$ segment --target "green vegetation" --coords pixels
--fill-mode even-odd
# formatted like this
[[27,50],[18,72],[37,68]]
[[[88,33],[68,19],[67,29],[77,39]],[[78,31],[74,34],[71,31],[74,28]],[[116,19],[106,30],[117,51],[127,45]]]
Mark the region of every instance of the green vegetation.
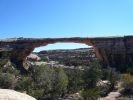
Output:
[[[121,88],[122,88],[120,92],[121,92],[121,96],[116,99],[119,100],[132,100],[133,96],[133,74],[132,74],[128,72],[129,73],[122,74],[121,77],[121,81],[122,85]],[[129,71],[129,70],[128,69],[128,71]],[[132,71],[132,70],[131,69],[131,71]]]
[[91,89],[86,89],[81,92],[81,94],[83,98],[83,100],[96,100],[100,97],[100,93],[98,88],[89,88]]
[[1,60],[0,73],[0,88],[9,89],[14,89],[18,91],[25,92],[32,96],[37,98],[38,100],[51,99],[60,97],[67,92],[68,78],[65,72],[62,68],[51,68],[47,66],[42,65],[40,66],[31,66],[31,72],[27,75],[21,75],[21,74],[15,67],[10,64],[7,64],[7,62]]
[[[60,97],[62,97],[66,95],[66,94],[70,94],[78,92],[80,93],[83,99],[84,100],[95,100],[101,96],[106,95],[110,90],[116,83],[116,72],[112,69],[103,69],[101,65],[97,62],[93,62],[87,67],[83,67],[86,68],[82,70],[80,69],[70,69],[56,68],[50,67],[45,65],[37,66],[36,65],[30,66],[30,70],[29,74],[25,75],[21,75],[21,74],[15,67],[15,66],[10,63],[7,64],[7,61],[3,60],[3,62],[1,59],[0,68],[0,88],[5,88],[14,89],[18,91],[25,92],[39,100],[45,100],[49,99],[54,100]],[[103,86],[98,86],[97,84],[101,79],[105,79],[111,82],[109,83],[111,84],[104,86],[105,87],[106,87],[103,91]],[[106,78],[105,76],[106,74]]]
[[[109,92],[113,90],[119,78],[119,73],[116,72],[114,68],[107,67],[107,68],[104,67],[100,65],[101,64],[97,61],[93,61],[89,66],[84,66],[83,68],[85,69],[80,69],[76,68],[74,69],[66,68],[68,69],[50,67],[45,65],[41,65],[39,66],[35,65],[31,65],[29,69],[29,74],[24,75],[17,69],[16,69],[15,65],[11,64],[9,59],[3,59],[3,57],[0,61],[0,88],[13,89],[18,91],[25,92],[30,95],[34,97],[38,100],[56,100],[61,97],[65,97],[66,95],[73,94],[78,92],[82,98],[80,99],[87,100],[96,100],[100,97],[102,96],[106,96]],[[107,83],[102,85],[98,85],[99,82],[103,80],[107,80],[109,82]],[[128,80],[132,80],[131,78]]]
[[122,89],[124,90],[120,92],[124,95],[132,95],[133,93],[133,75],[129,74],[123,74],[122,77],[123,84],[122,85],[124,89]]
[[89,67],[87,67],[84,71],[83,80],[84,78],[84,86],[82,90],[81,95],[82,95],[84,100],[97,100],[97,99],[100,95],[100,91],[98,87],[97,88],[97,83],[102,77],[102,72],[100,64],[97,62],[92,62]]
[[72,70],[74,69],[68,69],[65,71],[68,77],[68,85],[67,89],[68,93],[76,93],[76,92],[81,90],[83,87],[83,83],[84,81],[82,77],[83,75],[83,70],[76,69]]

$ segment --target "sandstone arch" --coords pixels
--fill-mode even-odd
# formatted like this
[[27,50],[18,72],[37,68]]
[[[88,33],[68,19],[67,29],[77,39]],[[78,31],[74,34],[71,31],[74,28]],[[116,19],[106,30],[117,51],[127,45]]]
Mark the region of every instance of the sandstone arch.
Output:
[[132,66],[133,64],[133,36],[125,36],[123,37],[106,37],[88,38],[82,38],[78,37],[68,38],[22,38],[6,39],[0,40],[0,48],[1,52],[5,50],[6,50],[12,53],[11,54],[10,57],[12,62],[18,65],[18,67],[22,70],[24,70],[24,68],[22,67],[26,57],[34,50],[34,48],[42,46],[46,46],[46,45],[55,43],[60,42],[65,42],[82,43],[91,46],[95,49],[96,54],[100,61],[107,65],[113,66],[116,67],[119,65],[122,66],[124,65],[128,66]]

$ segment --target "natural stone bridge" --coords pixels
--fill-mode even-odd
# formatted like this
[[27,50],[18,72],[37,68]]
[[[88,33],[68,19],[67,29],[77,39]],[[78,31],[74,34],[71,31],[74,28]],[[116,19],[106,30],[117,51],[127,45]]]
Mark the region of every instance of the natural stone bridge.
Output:
[[77,43],[81,43],[85,44],[89,46],[93,46],[94,49],[97,57],[103,64],[113,66],[123,70],[127,67],[129,66],[133,66],[133,36],[125,36],[123,37],[106,37],[88,38],[82,38],[78,37],[68,38],[20,38],[2,39],[0,41],[0,52],[6,51],[10,52],[10,56],[11,62],[12,62],[17,65],[20,70],[22,71],[26,70],[23,68],[23,64],[26,59],[26,58],[36,47],[45,46],[49,44],[51,44],[59,42],[66,42]]

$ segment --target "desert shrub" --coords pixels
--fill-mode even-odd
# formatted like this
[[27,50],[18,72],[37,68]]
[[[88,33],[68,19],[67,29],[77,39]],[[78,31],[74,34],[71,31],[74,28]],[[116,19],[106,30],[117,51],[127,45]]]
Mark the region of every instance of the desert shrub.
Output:
[[29,93],[31,88],[32,88],[33,83],[31,77],[27,76],[21,76],[18,80],[15,87],[15,90],[18,90],[24,92],[24,91],[28,93]]
[[84,70],[83,78],[84,80],[84,87],[87,88],[93,88],[94,87],[95,88],[98,81],[101,80],[102,76],[102,72],[101,65],[97,62],[92,62],[89,67]]
[[[33,96],[34,97],[38,100],[46,100],[42,98],[44,98],[44,89],[43,88],[41,89],[42,88],[33,87],[30,92],[29,95]],[[45,97],[46,99],[46,94]]]
[[106,83],[104,83],[98,86],[100,92],[100,96],[103,97],[107,96],[107,95],[111,90],[110,91],[111,85],[110,87],[110,82],[109,81]]
[[83,89],[81,93],[82,96],[84,100],[97,100],[97,99],[100,95],[100,91],[98,87],[97,86],[97,82],[102,78],[102,74],[101,65],[97,62],[92,62],[89,67],[84,70],[83,78],[84,80],[84,84]]
[[129,69],[128,67],[126,72],[132,74],[133,76],[133,67],[129,67]]
[[0,59],[0,67],[2,67],[9,61],[7,59]]
[[12,74],[16,76],[19,76],[20,74],[20,70],[17,70],[15,65],[11,63],[9,59],[0,59],[0,73],[8,73]]
[[0,52],[0,58],[5,59],[5,58],[8,59],[11,54],[11,52],[7,51],[2,51],[4,52]]
[[130,74],[123,74],[122,76],[123,84],[124,82],[123,86],[126,88],[133,88],[133,76]]
[[13,85],[14,85],[15,77],[15,76],[9,73],[0,73],[0,88],[8,89],[12,89]]
[[110,83],[110,91],[112,91],[115,87],[115,86],[120,79],[120,74],[117,72],[116,72],[115,68],[110,68],[109,73],[109,78],[108,79]]
[[7,88],[14,89],[15,88],[17,81],[17,80],[20,75],[19,71],[16,69],[15,70],[15,66],[9,61],[11,60],[5,59],[1,59],[0,62],[0,88],[5,88],[9,89]]
[[132,95],[133,93],[133,76],[130,74],[123,74],[122,77],[123,85],[122,85],[124,89],[121,93],[124,95]]
[[68,85],[67,89],[68,93],[75,93],[81,90],[83,86],[83,83],[84,81],[82,77],[83,75],[83,70],[77,69],[72,70],[74,69],[67,69],[66,71],[68,78]]
[[114,87],[118,84],[117,83],[120,79],[120,73],[115,70],[115,68],[107,67],[108,68],[103,68],[102,71],[102,80],[105,80],[109,82],[109,84],[107,84],[106,83],[105,88],[102,88],[104,86],[100,87],[101,89],[100,89],[102,97],[103,96],[104,96],[108,94],[108,93],[114,89],[116,88]]
[[32,95],[35,97],[39,100],[43,100],[49,98],[57,98],[61,96],[64,92],[66,92],[68,82],[68,78],[66,74],[63,69],[59,68],[53,68],[43,65],[39,66],[33,66],[32,72],[32,76],[34,81],[34,85]]
[[47,57],[41,57],[41,61],[47,62],[48,60],[49,62],[49,58]]
[[83,98],[83,100],[97,100],[100,96],[99,89],[97,88],[94,88],[90,89],[86,89],[81,91],[81,94]]
[[[32,68],[31,72],[34,83],[34,91],[36,93],[33,93],[32,93],[34,97],[34,94],[36,94],[37,91],[37,93],[36,98],[41,98],[39,97],[40,95],[47,96],[49,94],[52,88],[52,83],[54,70],[46,66],[43,65],[39,66],[32,66]],[[39,90],[41,91],[38,91]]]
[[68,78],[66,74],[62,68],[55,68],[54,74],[54,78],[53,79],[55,80],[52,80],[52,97],[55,98],[59,97],[64,94],[66,93],[67,89],[68,82]]

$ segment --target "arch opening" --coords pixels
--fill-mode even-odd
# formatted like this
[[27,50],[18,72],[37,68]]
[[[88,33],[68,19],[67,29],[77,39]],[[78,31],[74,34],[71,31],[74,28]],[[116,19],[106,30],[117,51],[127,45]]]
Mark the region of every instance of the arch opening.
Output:
[[89,46],[83,43],[63,43],[57,42],[59,43],[50,44],[46,46],[39,47],[34,50],[34,52],[38,54],[39,56],[40,57],[47,62],[51,62],[53,63],[52,61],[58,62],[58,65],[62,65],[69,66],[70,69],[70,66],[75,67],[87,66],[91,63],[90,62],[96,59],[96,56],[94,51],[92,47],[93,46]]
[[52,50],[65,49],[73,49],[86,48],[90,48],[93,46],[89,46],[85,44],[81,43],[63,43],[57,42],[59,43],[49,44],[47,46],[43,46],[35,48],[33,52],[39,52],[43,50]]

